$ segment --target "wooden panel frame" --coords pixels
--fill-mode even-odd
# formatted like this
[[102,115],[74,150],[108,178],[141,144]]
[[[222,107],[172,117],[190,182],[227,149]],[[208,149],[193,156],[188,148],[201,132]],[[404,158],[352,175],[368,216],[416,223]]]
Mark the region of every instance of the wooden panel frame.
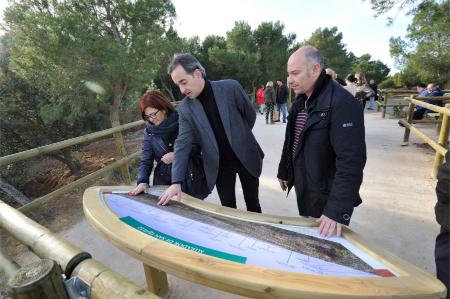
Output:
[[[154,238],[130,227],[121,221],[116,214],[104,205],[99,196],[100,192],[115,190],[133,190],[131,186],[105,186],[88,188],[83,195],[83,205],[86,218],[97,231],[110,242],[125,252],[143,262],[149,273],[152,268],[199,284],[244,296],[262,298],[421,298],[444,298],[446,293],[445,286],[438,280],[426,272],[367,241],[345,226],[343,230],[343,237],[398,273],[399,277],[378,277],[374,278],[329,276],[295,273],[236,263],[187,250]],[[286,217],[267,214],[259,214],[220,206],[199,200],[183,194],[180,202],[214,213],[241,218],[241,220],[294,225],[307,227],[316,226],[315,220],[293,217]],[[160,274],[155,279],[162,283],[163,295],[168,291]],[[147,276],[147,282],[153,278]]]

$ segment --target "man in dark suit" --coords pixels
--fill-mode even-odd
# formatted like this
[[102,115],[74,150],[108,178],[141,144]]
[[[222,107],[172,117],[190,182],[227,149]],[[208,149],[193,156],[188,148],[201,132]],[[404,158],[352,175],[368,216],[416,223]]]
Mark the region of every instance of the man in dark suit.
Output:
[[191,147],[194,142],[201,145],[205,173],[209,190],[211,190],[216,186],[222,205],[229,207],[236,208],[235,184],[237,173],[241,182],[245,200],[248,211],[261,212],[258,193],[259,179],[262,169],[262,161],[264,154],[251,131],[256,119],[256,112],[240,84],[234,80],[210,81],[206,79],[206,73],[203,67],[192,54],[179,54],[174,57],[168,67],[168,72],[172,79],[178,86],[182,94],[186,96],[178,106],[179,120],[179,134],[174,147],[174,159],[172,169],[172,184],[160,197],[158,204],[165,205],[175,194],[179,198],[181,194],[181,184],[184,180],[188,160]]

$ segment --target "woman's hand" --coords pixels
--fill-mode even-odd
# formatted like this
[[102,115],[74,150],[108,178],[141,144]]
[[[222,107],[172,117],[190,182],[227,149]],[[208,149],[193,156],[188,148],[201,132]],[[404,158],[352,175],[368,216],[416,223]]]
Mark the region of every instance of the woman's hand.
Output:
[[167,164],[167,165],[172,163],[173,159],[173,152],[170,152],[168,153],[163,156],[162,156],[161,160],[166,164]]
[[128,192],[128,195],[135,196],[133,195],[137,195],[143,192],[147,193],[149,188],[149,185],[146,183],[141,183],[133,190]]

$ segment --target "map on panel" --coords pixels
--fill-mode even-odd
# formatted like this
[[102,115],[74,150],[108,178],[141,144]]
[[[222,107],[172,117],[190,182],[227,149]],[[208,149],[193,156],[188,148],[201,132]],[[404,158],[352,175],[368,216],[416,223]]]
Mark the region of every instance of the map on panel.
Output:
[[192,207],[176,201],[172,201],[164,207],[156,205],[159,193],[156,189],[154,194],[147,194],[139,196],[128,196],[125,191],[104,191],[99,194],[104,204],[108,207],[126,224],[150,236],[180,247],[193,251],[238,263],[247,264],[270,269],[311,274],[339,276],[380,277],[399,276],[393,270],[375,259],[345,239],[336,237],[327,239],[319,237],[317,228],[312,228],[278,224],[273,224],[245,221],[241,219],[212,213]]

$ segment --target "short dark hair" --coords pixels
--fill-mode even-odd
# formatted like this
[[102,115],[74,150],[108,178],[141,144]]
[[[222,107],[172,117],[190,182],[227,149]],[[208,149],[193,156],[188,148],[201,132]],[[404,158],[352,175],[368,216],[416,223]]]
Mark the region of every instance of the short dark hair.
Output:
[[357,80],[354,74],[350,73],[352,74],[348,74],[346,78],[346,80],[353,83],[357,82]]
[[417,87],[426,88],[427,88],[427,85],[423,83],[419,83],[418,85],[417,83]]
[[204,78],[206,78],[206,72],[204,68],[197,59],[196,57],[189,53],[183,53],[181,54],[175,54],[168,66],[167,70],[169,75],[170,75],[177,66],[181,65],[186,72],[186,73],[191,74],[197,69],[201,71],[203,79]]
[[310,70],[312,68],[313,64],[317,63],[320,65],[320,69],[324,69],[324,60],[322,55],[318,49],[312,46],[308,45],[304,46],[308,48],[308,50],[305,55],[306,59],[307,57],[308,65],[308,70]]
[[169,112],[174,111],[174,108],[172,104],[168,98],[158,91],[150,91],[145,94],[144,94],[140,100],[139,104],[141,113],[141,117],[145,120],[145,110],[147,107],[151,107],[160,110],[164,111],[168,114]]

